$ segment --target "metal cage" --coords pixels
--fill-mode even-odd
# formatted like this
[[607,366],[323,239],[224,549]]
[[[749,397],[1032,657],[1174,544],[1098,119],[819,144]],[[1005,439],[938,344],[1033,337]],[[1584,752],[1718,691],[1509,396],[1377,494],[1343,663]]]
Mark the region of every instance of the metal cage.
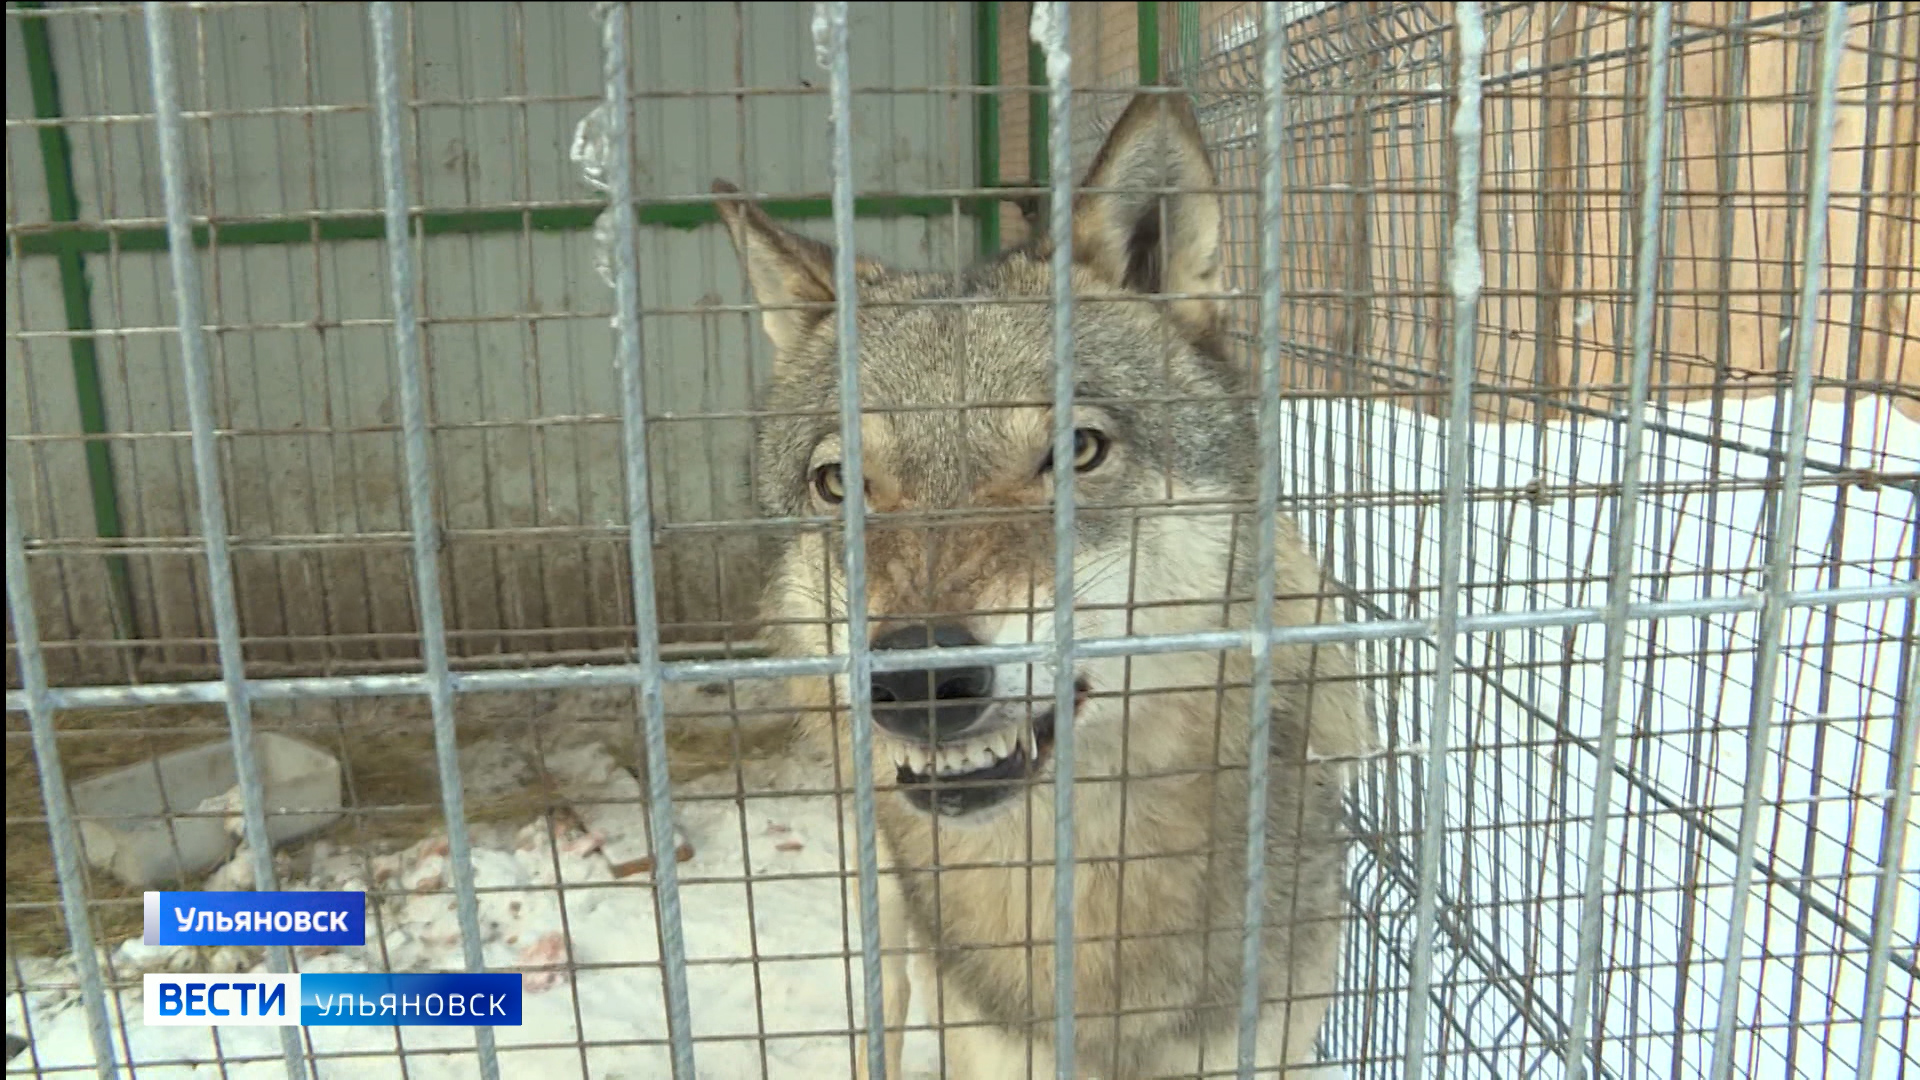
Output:
[[[1274,644],[1344,642],[1356,650],[1385,744],[1349,795],[1351,926],[1319,1055],[1343,1076],[1892,1078],[1920,1068],[1920,829],[1912,828],[1920,703],[1920,370],[1915,311],[1920,9],[1905,3],[284,4],[7,4],[8,993],[9,1076],[776,1076],[847,1074],[882,1000],[873,779],[865,768],[797,791],[748,782],[749,724],[781,677],[849,673],[854,752],[870,749],[869,676],[919,659],[867,649],[853,251],[952,270],[1028,236],[1069,265],[1074,185],[1128,96],[1146,86],[1191,91],[1225,197],[1229,331],[1255,360],[1264,465],[1257,514],[1291,514],[1335,583],[1343,624],[1076,640],[1066,589],[1044,644],[978,646],[980,659],[1065,669],[1079,656],[1242,650],[1262,668]],[[765,656],[756,630],[768,531],[749,499],[756,393],[771,363],[706,181],[727,174],[765,195],[770,213],[833,242],[851,650],[815,659]],[[196,818],[228,822],[224,881],[367,888],[380,940],[350,955],[175,954],[138,945],[139,889],[108,873],[115,818],[70,794],[89,777],[209,741],[231,747],[229,802],[163,806],[163,839]],[[524,1028],[440,1036],[413,1029],[144,1029],[139,972],[179,964],[269,970],[522,969],[550,1005]],[[279,843],[268,731],[321,745],[340,765],[343,821],[318,836]],[[1071,288],[1055,286],[1053,405],[1074,398]],[[693,730],[728,746],[702,776],[669,775],[674,739]],[[1071,482],[1055,487],[1057,575],[1073,579]],[[1073,875],[1073,785],[1059,784],[1056,876]],[[1054,1002],[1063,1047],[1074,1023],[1070,948]],[[607,854],[614,812],[640,861]],[[1072,458],[1070,411],[1056,408],[1055,451]],[[1073,904],[1060,902],[1051,934],[1074,940]],[[630,743],[632,775],[593,747]],[[1072,775],[1071,724],[1055,753]]]

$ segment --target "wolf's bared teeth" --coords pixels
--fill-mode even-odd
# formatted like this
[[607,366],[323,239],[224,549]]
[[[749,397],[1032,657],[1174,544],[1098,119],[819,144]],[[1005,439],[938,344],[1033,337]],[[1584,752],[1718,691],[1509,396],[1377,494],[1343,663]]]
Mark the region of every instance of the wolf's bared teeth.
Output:
[[903,744],[899,752],[899,760],[910,771],[917,774],[924,774],[930,771],[931,759],[927,751],[924,747],[914,744]]
[[996,763],[1008,756],[1018,735],[1012,728],[1003,728],[987,737],[985,741],[989,765]]
[[1031,724],[1022,724],[1016,727],[1009,726],[964,742],[941,746],[931,746],[915,741],[894,741],[888,749],[896,766],[918,776],[959,776],[992,768],[1017,753],[1024,752],[1029,758],[1037,757],[1035,736]]
[[935,767],[934,771],[938,774],[944,775],[965,770],[964,758],[956,747],[943,747],[936,750],[934,763]]
[[992,737],[986,737],[959,744],[937,748],[933,753],[934,771],[941,775],[959,775],[990,767],[998,760],[992,745]]

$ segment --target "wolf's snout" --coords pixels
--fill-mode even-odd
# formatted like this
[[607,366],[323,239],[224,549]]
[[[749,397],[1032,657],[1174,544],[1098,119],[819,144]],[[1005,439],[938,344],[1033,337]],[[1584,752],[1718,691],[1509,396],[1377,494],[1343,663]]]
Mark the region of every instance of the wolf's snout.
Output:
[[[952,738],[971,728],[988,705],[994,673],[990,666],[972,665],[884,672],[875,675],[872,682],[875,721],[888,731],[906,738],[936,742]],[[874,640],[873,647],[878,650],[918,649],[940,647],[958,647],[980,644],[967,629],[954,624],[932,625],[920,624],[893,630]]]

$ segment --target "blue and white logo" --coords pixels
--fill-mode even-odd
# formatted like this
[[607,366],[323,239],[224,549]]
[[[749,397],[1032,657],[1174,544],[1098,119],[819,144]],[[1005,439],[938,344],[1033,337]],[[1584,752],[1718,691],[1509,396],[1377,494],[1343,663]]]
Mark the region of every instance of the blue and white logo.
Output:
[[144,943],[151,946],[359,946],[365,944],[366,902],[365,892],[325,891],[289,892],[149,892],[144,893]]
[[522,1024],[522,976],[518,973],[327,973],[296,975],[221,975],[149,973],[144,976],[144,1023],[159,1026],[518,1026]]
[[300,1022],[300,975],[205,975],[162,973],[147,973],[144,977],[144,1024],[151,1026],[297,1026]]

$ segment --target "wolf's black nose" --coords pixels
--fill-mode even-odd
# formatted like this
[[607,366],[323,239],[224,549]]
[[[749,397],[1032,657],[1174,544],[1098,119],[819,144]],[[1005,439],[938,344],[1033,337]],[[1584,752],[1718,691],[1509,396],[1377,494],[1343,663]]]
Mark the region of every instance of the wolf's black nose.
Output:
[[[871,684],[875,719],[884,729],[903,737],[932,741],[947,740],[971,727],[988,705],[994,670],[988,666],[957,666],[876,673]],[[931,625],[919,624],[890,631],[872,642],[876,650],[916,649],[976,645],[980,642],[963,627],[952,624]]]

